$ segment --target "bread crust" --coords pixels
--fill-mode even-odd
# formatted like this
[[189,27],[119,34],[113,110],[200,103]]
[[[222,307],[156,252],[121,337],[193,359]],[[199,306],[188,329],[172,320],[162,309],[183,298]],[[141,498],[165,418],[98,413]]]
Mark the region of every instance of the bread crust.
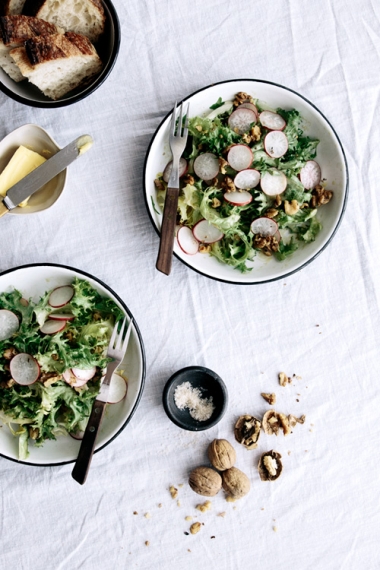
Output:
[[86,37],[72,32],[67,32],[64,34],[55,34],[47,36],[34,38],[30,39],[25,42],[25,51],[31,65],[35,65],[55,60],[72,56],[76,56],[80,54],[87,55],[97,54],[91,43]]
[[0,37],[5,45],[20,44],[31,38],[39,36],[57,33],[57,27],[53,24],[49,23],[37,18],[20,15],[8,16],[0,17]]
[[[46,1],[47,0],[26,0],[23,10],[23,14],[33,16],[37,16],[38,12],[42,8]],[[104,17],[104,9],[101,0],[87,0],[90,2],[102,13]],[[0,4],[2,2],[9,2],[9,0],[0,0]]]

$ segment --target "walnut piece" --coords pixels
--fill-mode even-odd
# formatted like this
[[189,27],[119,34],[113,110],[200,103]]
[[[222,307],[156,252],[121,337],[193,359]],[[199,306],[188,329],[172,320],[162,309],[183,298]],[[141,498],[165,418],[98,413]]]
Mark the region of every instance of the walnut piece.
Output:
[[303,415],[298,418],[293,415],[290,414],[288,417],[289,424],[292,428],[296,426],[297,423],[303,424],[305,421],[306,417],[307,416]]
[[239,417],[235,425],[234,430],[235,439],[244,446],[248,449],[253,449],[257,447],[258,442],[260,434],[261,424],[260,420],[250,415],[244,415]]
[[260,126],[256,125],[254,125],[251,130],[251,136],[254,141],[259,141],[261,137],[261,131]]
[[196,534],[200,531],[201,527],[202,526],[200,522],[196,522],[192,524],[190,528],[190,533],[192,534]]
[[171,496],[173,499],[177,498],[178,494],[178,489],[176,488],[172,485],[171,487],[170,485],[169,491],[171,495]]
[[261,393],[261,395],[270,405],[274,405],[276,402],[276,394],[274,393]]
[[261,234],[255,234],[253,241],[253,247],[261,251],[267,256],[271,256],[273,252],[277,252],[279,249],[279,242],[275,236],[264,236]]
[[233,181],[230,177],[226,176],[225,177],[221,183],[221,187],[228,193],[232,192],[236,192],[236,188],[234,183]]
[[238,92],[235,96],[235,98],[233,102],[233,105],[236,107],[246,102],[254,103],[254,101],[252,97],[246,93],[244,92]]
[[220,206],[221,204],[220,200],[218,198],[214,197],[211,202],[211,206],[212,208],[216,208]]
[[6,360],[10,360],[15,356],[19,353],[18,352],[14,347],[10,347],[5,350],[4,349],[3,356]]
[[208,457],[213,467],[219,471],[223,471],[231,467],[235,464],[236,460],[236,454],[235,450],[231,444],[227,440],[223,439],[215,439],[209,444],[208,451]]
[[271,209],[266,210],[265,215],[266,217],[271,218],[271,219],[276,217],[278,214],[279,213],[277,209],[273,208],[269,208]]
[[185,185],[194,185],[195,181],[194,177],[192,175],[188,174],[184,176],[182,180]]
[[209,243],[208,245],[204,244],[200,244],[198,250],[201,253],[209,253],[211,250],[211,246]]
[[212,505],[211,501],[208,500],[203,503],[196,505],[196,509],[202,512],[203,513],[208,511],[211,510],[212,506]]
[[159,179],[155,179],[154,182],[156,189],[160,191],[161,190],[165,190],[165,186],[163,180]]
[[276,412],[275,410],[271,409],[266,412],[263,417],[262,425],[264,432],[268,435],[278,435],[279,431],[282,430],[285,436],[291,433],[291,428],[288,417],[284,414]]
[[217,472],[210,468],[206,467],[198,467],[191,472],[189,478],[189,484],[193,491],[201,495],[206,496],[215,496],[220,490],[222,486],[222,478]]
[[228,165],[228,161],[221,157],[219,157],[219,169],[222,174],[226,174],[226,168]]
[[237,467],[232,467],[222,473],[223,483],[223,488],[227,495],[229,497],[235,500],[241,498],[250,492],[250,482],[247,476],[241,471]]
[[287,376],[284,372],[280,372],[278,375],[280,385],[283,387],[284,387],[289,383],[291,383],[291,378]]
[[333,196],[333,192],[325,189],[320,185],[319,186],[318,184],[312,192],[312,197],[310,203],[311,207],[313,208],[326,204],[331,200]]
[[281,475],[282,469],[281,455],[277,452],[272,450],[263,454],[260,458],[258,466],[259,474],[262,481],[274,481]]
[[300,208],[298,203],[295,199],[290,202],[286,200],[284,202],[284,209],[286,214],[289,215],[293,215],[297,213]]

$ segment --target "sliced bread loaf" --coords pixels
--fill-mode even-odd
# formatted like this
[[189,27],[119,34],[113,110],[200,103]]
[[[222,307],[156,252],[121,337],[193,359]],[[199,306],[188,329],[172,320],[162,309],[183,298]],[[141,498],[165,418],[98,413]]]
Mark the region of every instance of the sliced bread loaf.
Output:
[[101,0],[26,0],[23,12],[24,14],[39,17],[60,27],[66,31],[70,31],[87,36],[95,44],[104,31],[105,23],[105,15]]
[[72,32],[67,32],[63,34],[56,34],[34,38],[26,41],[25,46],[14,49],[10,54],[23,76],[36,86],[47,96],[54,100],[59,99],[77,87],[87,84],[95,75],[99,74],[102,68],[102,63],[94,47],[86,37]]
[[10,16],[0,17],[0,65],[9,76],[14,80],[18,82],[24,79],[19,69],[15,64],[10,55],[10,51],[18,47],[23,45],[26,40],[34,37],[62,32],[62,30],[54,25],[38,18],[24,16],[23,15]]
[[0,16],[15,15],[21,14],[25,3],[25,0],[0,0]]

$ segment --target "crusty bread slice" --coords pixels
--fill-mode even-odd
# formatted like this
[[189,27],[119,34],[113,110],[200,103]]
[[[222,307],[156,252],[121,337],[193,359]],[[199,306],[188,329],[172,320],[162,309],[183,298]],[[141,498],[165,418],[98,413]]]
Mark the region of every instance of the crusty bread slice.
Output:
[[72,31],[87,36],[92,43],[96,43],[101,35],[104,31],[105,23],[105,15],[103,6],[101,0],[26,0],[23,12],[24,14],[38,17],[55,24],[67,31]]
[[72,32],[67,32],[63,34],[58,34],[37,37],[26,41],[25,46],[14,49],[10,54],[23,76],[40,89],[44,94],[52,99],[57,100],[79,86],[86,84],[102,70],[102,63],[94,47],[86,37]]
[[15,15],[21,14],[25,3],[25,0],[0,0],[0,16]]
[[53,24],[49,23],[37,18],[20,15],[9,16],[0,17],[0,65],[9,76],[14,80],[18,82],[24,79],[18,68],[9,54],[11,50],[23,45],[26,40],[42,35],[52,34],[64,31]]

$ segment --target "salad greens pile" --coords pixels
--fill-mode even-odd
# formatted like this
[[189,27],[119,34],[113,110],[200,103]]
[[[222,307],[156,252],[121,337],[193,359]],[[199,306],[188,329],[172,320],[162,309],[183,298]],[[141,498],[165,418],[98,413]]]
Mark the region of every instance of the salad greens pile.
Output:
[[[229,115],[237,108],[232,105],[226,112],[226,104],[220,99],[210,107],[213,111],[204,117],[197,116],[189,119],[189,133],[188,142],[183,156],[188,162],[188,173],[182,180],[178,206],[178,223],[193,228],[198,221],[204,219],[222,231],[224,236],[221,240],[209,245],[207,250],[210,255],[244,273],[252,270],[252,263],[249,263],[260,250],[255,246],[255,237],[250,228],[252,221],[262,216],[274,208],[278,210],[275,220],[278,225],[280,239],[277,250],[267,253],[280,261],[286,258],[304,244],[314,241],[322,226],[316,215],[318,209],[312,205],[312,191],[305,189],[299,178],[299,174],[306,162],[314,159],[319,141],[304,135],[302,125],[302,117],[296,109],[286,111],[282,109],[273,110],[287,122],[283,131],[287,137],[288,148],[285,154],[279,158],[272,158],[265,150],[264,139],[269,130],[261,125],[259,115],[256,123],[251,123],[251,128],[257,127],[254,138],[249,131],[240,135],[228,126]],[[281,197],[282,205],[275,204],[275,198],[264,194],[259,185],[249,191],[253,199],[248,205],[239,206],[231,204],[223,198],[225,191],[221,183],[224,176],[233,177],[238,173],[226,162],[228,149],[234,144],[244,144],[252,150],[253,161],[250,167],[257,170],[262,175],[274,168],[284,173],[287,179],[287,186]],[[222,165],[217,179],[207,182],[199,178],[194,172],[193,165],[196,158],[205,152],[214,154]],[[167,184],[160,173],[155,182],[157,190],[157,205],[163,209]],[[291,215],[285,212],[284,201],[290,203],[295,200],[300,207],[297,212]],[[258,100],[250,98],[259,112],[270,109]]]
[[[20,324],[18,331],[9,338],[0,342],[0,420],[9,427],[13,434],[19,437],[19,459],[28,458],[28,442],[31,437],[36,446],[40,446],[48,439],[56,439],[56,435],[72,433],[82,430],[90,414],[93,402],[99,390],[102,373],[108,362],[106,352],[114,323],[124,315],[114,301],[99,294],[87,281],[76,278],[72,284],[74,295],[69,303],[58,312],[69,312],[76,317],[67,323],[63,331],[50,335],[41,333],[40,328],[50,314],[56,310],[48,304],[50,291],[45,294],[38,303],[26,302],[19,290],[0,294],[0,309],[8,309],[18,316]],[[36,382],[27,386],[17,384],[11,377],[9,365],[9,353],[28,353],[36,359],[40,367],[40,375]],[[83,369],[96,367],[96,375],[82,387],[74,388],[63,380],[62,372],[73,367]]]

